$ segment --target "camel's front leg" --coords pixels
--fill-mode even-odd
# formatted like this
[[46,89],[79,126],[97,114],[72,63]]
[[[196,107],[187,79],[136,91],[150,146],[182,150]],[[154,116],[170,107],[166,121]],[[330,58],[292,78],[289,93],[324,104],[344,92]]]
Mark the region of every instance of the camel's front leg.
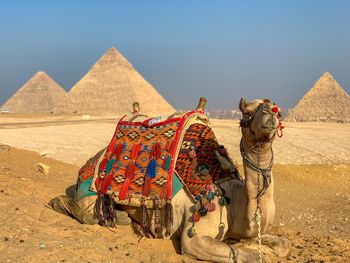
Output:
[[85,224],[97,224],[98,220],[93,216],[93,206],[96,200],[96,196],[87,197],[77,201],[74,199],[63,195],[53,199],[49,202],[49,206],[50,206],[56,211],[67,215],[72,216],[77,219],[80,223]]
[[[243,262],[250,263],[259,262],[259,255],[257,251],[243,247],[239,248],[234,248],[229,245],[215,239],[209,236],[201,235],[197,235],[192,238],[188,237],[187,233],[183,233],[181,243],[182,253],[190,255],[202,260],[213,262],[217,262],[228,263],[226,262],[243,263]],[[268,258],[263,255],[263,262],[269,262]]]
[[[50,206],[56,211],[73,217],[77,219],[80,223],[85,224],[98,224],[98,219],[94,215],[94,211],[93,211],[96,200],[96,196],[85,197],[79,200],[76,200],[72,198],[63,195],[53,199],[49,202],[49,206]],[[128,225],[132,222],[128,215],[125,211],[115,210],[114,224],[119,225]]]

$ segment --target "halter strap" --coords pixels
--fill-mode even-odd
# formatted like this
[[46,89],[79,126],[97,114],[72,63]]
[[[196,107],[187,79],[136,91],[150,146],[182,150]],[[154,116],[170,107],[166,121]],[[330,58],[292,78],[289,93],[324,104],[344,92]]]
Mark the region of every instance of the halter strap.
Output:
[[269,164],[267,168],[262,168],[257,164],[250,160],[247,154],[244,149],[243,145],[243,141],[241,139],[240,145],[240,149],[241,155],[244,161],[244,162],[248,164],[250,168],[258,173],[258,175],[261,174],[263,178],[263,189],[257,195],[257,197],[259,197],[263,195],[267,190],[267,189],[271,182],[271,172],[274,160],[274,156],[272,148],[271,149],[272,156]]

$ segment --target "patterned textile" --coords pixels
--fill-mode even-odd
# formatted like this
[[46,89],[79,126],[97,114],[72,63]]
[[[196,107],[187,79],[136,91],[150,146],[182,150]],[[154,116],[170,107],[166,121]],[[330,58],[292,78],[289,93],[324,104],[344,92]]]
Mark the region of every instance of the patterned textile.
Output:
[[184,182],[186,186],[193,195],[196,196],[202,191],[207,189],[207,185],[210,185],[219,179],[223,179],[230,176],[230,172],[222,169],[220,164],[216,157],[215,152],[220,146],[217,141],[213,132],[209,126],[199,123],[194,123],[186,131],[183,139],[176,163],[176,170]]
[[161,206],[165,205],[166,201],[171,199],[173,195],[173,177],[175,172],[194,197],[205,190],[218,179],[223,179],[231,175],[223,171],[217,158],[215,152],[220,146],[217,141],[214,134],[209,125],[207,117],[204,112],[195,110],[184,114],[179,117],[173,117],[165,121],[158,122],[157,118],[147,120],[143,122],[132,122],[120,120],[112,139],[105,152],[101,158],[95,158],[93,162],[88,163],[82,169],[79,178],[81,184],[95,174],[94,186],[99,194],[107,194],[115,199],[116,203],[140,207],[142,198],[148,208],[152,208],[155,199],[161,200]]
[[[153,200],[155,197],[166,198],[169,190],[167,189],[171,180],[169,173],[170,166],[173,159],[172,150],[170,144],[173,148],[175,144],[175,135],[180,123],[178,118],[162,124],[150,127],[140,123],[119,122],[115,134],[99,167],[99,177],[96,181],[96,185],[98,190],[103,193],[112,192],[118,195],[120,203],[125,200],[131,197],[138,199],[143,195],[149,200]],[[121,198],[120,194],[124,185],[129,184],[126,190],[127,198]],[[166,170],[164,164],[167,160],[170,155],[170,162]],[[129,166],[133,166],[130,173],[128,183],[128,178],[127,174]],[[131,153],[139,144],[139,149],[136,154]],[[121,149],[117,157],[115,152],[119,145]],[[149,189],[145,190],[147,182]],[[154,149],[156,145],[159,149]]]

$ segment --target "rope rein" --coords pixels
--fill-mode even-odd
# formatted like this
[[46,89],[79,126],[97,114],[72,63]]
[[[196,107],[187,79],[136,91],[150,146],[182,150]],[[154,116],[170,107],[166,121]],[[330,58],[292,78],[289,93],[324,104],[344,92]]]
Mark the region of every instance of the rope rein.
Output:
[[[259,262],[262,263],[262,259],[261,240],[261,212],[260,201],[261,195],[259,195],[260,191],[260,172],[258,172],[257,185],[257,208],[254,217],[256,216],[256,223],[258,227],[258,244],[259,258]],[[258,169],[260,169],[261,171],[260,164],[260,144],[258,144],[258,156],[257,154]],[[269,174],[270,176],[273,160],[273,153],[272,156],[270,164],[268,170],[269,170]],[[265,186],[264,184],[264,188],[265,190]],[[265,178],[264,181],[265,183]]]
[[[263,263],[262,255],[263,253],[261,248],[262,244],[261,239],[261,218],[262,210],[260,206],[260,200],[262,196],[266,191],[269,184],[265,185],[265,178],[267,171],[270,179],[271,168],[273,163],[273,155],[272,157],[269,165],[267,169],[264,169],[260,168],[260,144],[258,144],[257,165],[254,164],[247,156],[243,150],[242,152],[242,156],[243,156],[243,152],[247,158],[248,165],[249,164],[253,164],[251,165],[255,168],[252,169],[257,172],[258,175],[257,180],[257,206],[252,221],[251,219],[251,223],[257,225],[258,235],[258,247],[259,259],[259,263]],[[264,182],[263,189],[260,190],[260,175],[262,175],[264,179]],[[241,148],[243,147],[241,142]],[[265,172],[265,177],[264,175]]]

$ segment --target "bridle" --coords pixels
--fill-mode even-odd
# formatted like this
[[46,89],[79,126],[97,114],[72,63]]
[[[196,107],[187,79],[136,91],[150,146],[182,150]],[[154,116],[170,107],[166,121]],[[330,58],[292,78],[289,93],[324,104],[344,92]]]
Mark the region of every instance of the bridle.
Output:
[[[251,125],[253,121],[256,114],[263,105],[270,102],[268,100],[264,100],[264,102],[260,103],[258,107],[257,107],[250,113],[248,118],[245,118],[243,113],[243,117],[240,121],[240,127],[247,128],[249,127],[251,132],[255,138],[255,134],[254,132],[251,128]],[[275,133],[279,137],[281,138],[283,135],[283,129],[285,128],[280,119],[281,117],[278,106],[274,103],[274,107],[272,108],[272,112],[268,113],[272,116],[277,115],[277,116],[279,123]]]
[[[240,147],[240,151],[244,162],[253,170],[258,173],[258,184],[257,195],[258,201],[261,196],[265,194],[271,182],[271,172],[274,160],[274,155],[271,147],[271,158],[269,164],[265,169],[260,166],[260,146],[266,141],[260,141],[256,139],[254,141],[255,143],[252,148],[257,148],[258,154],[257,163],[249,158],[243,146],[243,141],[241,138]],[[265,101],[259,105],[254,111],[250,113],[248,118],[243,118],[240,122],[240,126],[244,128],[249,128],[252,134],[255,138],[255,134],[252,129],[251,125],[258,111],[266,103]],[[277,115],[279,122],[278,128],[275,133],[279,137],[283,136],[282,130],[284,127],[280,120],[280,115],[279,111],[278,106],[275,105],[272,109],[271,115]],[[263,185],[262,189],[260,189],[260,174],[263,179]]]

